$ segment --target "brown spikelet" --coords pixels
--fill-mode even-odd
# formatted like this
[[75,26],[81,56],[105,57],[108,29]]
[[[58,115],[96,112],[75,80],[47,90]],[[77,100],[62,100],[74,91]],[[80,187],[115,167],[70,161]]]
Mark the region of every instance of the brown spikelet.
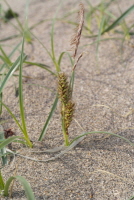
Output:
[[73,56],[75,59],[77,52],[78,46],[80,42],[80,39],[81,35],[84,22],[84,6],[81,2],[80,5],[80,9],[78,13],[79,23],[78,21],[78,26],[77,26],[75,35],[72,37],[71,42],[71,46],[74,47],[74,52]]
[[65,109],[65,123],[66,129],[68,129],[72,121],[74,113],[74,109],[75,105],[71,100],[66,104]]
[[62,103],[66,104],[70,99],[71,97],[71,89],[67,80],[67,77],[65,73],[62,72],[58,74],[58,91],[59,97]]
[[80,59],[83,55],[83,53],[81,53],[78,57],[74,64],[73,69],[74,71]]

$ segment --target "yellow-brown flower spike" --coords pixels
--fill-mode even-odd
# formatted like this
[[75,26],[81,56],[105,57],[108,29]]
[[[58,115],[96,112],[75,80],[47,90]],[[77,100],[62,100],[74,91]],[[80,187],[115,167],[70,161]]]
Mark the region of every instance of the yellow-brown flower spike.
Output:
[[71,97],[71,90],[69,84],[67,80],[67,75],[66,77],[65,73],[62,72],[58,74],[58,91],[59,97],[61,101],[63,104],[67,104],[67,103]]
[[61,112],[62,120],[62,124],[64,131],[64,138],[67,138],[68,134],[68,129],[71,123],[73,117],[74,111],[74,105],[76,105],[72,102],[71,97],[72,99],[72,93],[71,88],[67,80],[67,77],[65,73],[62,72],[58,74],[58,90],[59,98],[61,102]]
[[65,106],[65,117],[64,115],[65,119],[65,127],[68,134],[68,129],[72,121],[72,120],[74,113],[75,103],[74,103],[70,100]]

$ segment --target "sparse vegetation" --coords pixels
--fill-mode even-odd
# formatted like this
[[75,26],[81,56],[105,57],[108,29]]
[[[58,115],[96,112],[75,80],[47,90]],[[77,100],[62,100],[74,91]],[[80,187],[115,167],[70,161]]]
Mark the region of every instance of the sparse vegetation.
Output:
[[[19,155],[27,159],[39,162],[45,162],[53,160],[64,154],[73,148],[84,139],[86,135],[94,134],[98,133],[111,135],[121,139],[127,142],[134,147],[134,143],[127,139],[127,138],[117,134],[106,131],[89,131],[81,134],[71,140],[70,137],[69,128],[74,117],[74,113],[77,108],[77,102],[75,103],[73,99],[74,84],[75,78],[75,72],[77,69],[77,65],[79,61],[84,56],[82,51],[78,56],[78,49],[83,28],[83,33],[84,37],[92,37],[96,38],[95,42],[96,46],[96,51],[98,54],[99,43],[105,39],[100,38],[106,33],[116,33],[122,35],[118,39],[122,39],[123,43],[125,39],[129,39],[134,34],[131,30],[134,25],[128,25],[125,20],[126,16],[134,10],[134,6],[129,7],[125,12],[121,13],[119,17],[116,17],[109,9],[114,0],[111,0],[107,2],[103,1],[96,6],[94,6],[87,0],[87,6],[85,9],[85,25],[84,22],[84,6],[81,2],[78,14],[78,23],[67,20],[68,14],[64,17],[64,21],[77,26],[75,33],[71,40],[71,44],[73,53],[73,57],[67,52],[61,52],[59,56],[56,55],[56,47],[54,41],[54,33],[56,20],[63,21],[55,16],[52,20],[52,25],[50,37],[50,41],[51,49],[49,50],[35,35],[32,31],[32,29],[42,22],[38,23],[30,28],[28,26],[27,14],[24,27],[19,20],[19,14],[13,12],[9,4],[4,0],[9,9],[5,13],[4,20],[5,18],[8,25],[10,18],[15,18],[17,25],[16,29],[19,30],[18,38],[21,36],[21,40],[8,55],[4,49],[4,45],[0,44],[0,60],[2,64],[0,66],[0,113],[1,120],[0,124],[1,128],[0,133],[0,153],[3,167],[8,164],[8,154]],[[23,94],[23,71],[23,65],[33,65],[44,69],[52,76],[57,79],[57,86],[55,86],[56,94],[48,116],[40,134],[39,133],[38,141],[42,141],[45,137],[48,128],[57,107],[58,101],[60,102],[60,110],[59,114],[61,117],[61,124],[64,142],[63,146],[52,149],[47,149],[45,152],[53,153],[60,152],[55,156],[44,160],[39,158],[37,159],[22,155],[7,148],[8,144],[12,142],[19,143],[23,146],[33,148],[34,146],[27,130],[28,130],[25,113],[25,106]],[[15,75],[18,79],[18,95],[20,119],[19,120],[16,116],[3,100],[3,96],[6,85],[11,77]],[[25,41],[32,44],[34,38],[42,45],[53,64],[55,68],[53,70],[45,63],[41,63],[29,61],[25,52]],[[1,195],[8,196],[10,183],[15,179],[19,180],[24,187],[28,199],[33,200],[35,199],[34,195],[27,181],[22,176],[12,176],[5,182],[0,170],[0,189]],[[3,108],[6,110],[19,128],[23,136],[13,136],[5,139],[3,127],[6,122],[2,121]],[[61,67],[61,63],[65,54],[67,55],[70,61],[70,75],[68,76]],[[1,43],[14,37],[15,36],[10,36],[12,37],[0,39]],[[19,52],[19,55],[14,62],[12,56]],[[97,28],[95,30],[91,27],[95,20]],[[133,197],[129,198],[133,200]],[[117,38],[111,37],[117,39]]]

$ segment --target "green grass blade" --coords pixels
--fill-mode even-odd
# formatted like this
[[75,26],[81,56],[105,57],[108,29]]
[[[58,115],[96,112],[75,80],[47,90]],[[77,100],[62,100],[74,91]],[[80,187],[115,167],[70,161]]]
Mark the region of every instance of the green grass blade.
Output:
[[20,65],[19,70],[19,97],[20,111],[21,118],[22,122],[22,126],[25,133],[26,132],[27,134],[25,119],[24,109],[23,100],[23,93],[22,78],[22,73],[23,59],[24,44],[24,38],[23,36],[22,48],[22,52],[21,53],[19,67]]
[[5,185],[4,182],[1,171],[0,169],[0,190],[4,190]]
[[51,50],[52,54],[51,52],[52,58],[52,60],[56,68],[57,73],[61,71],[60,67],[57,62],[56,59],[54,45],[54,29],[55,19],[53,19],[51,33]]
[[59,67],[61,64],[62,59],[65,54],[67,54],[70,60],[72,66],[74,64],[73,60],[71,56],[68,52],[62,52],[59,57],[58,62]]
[[8,196],[8,193],[9,187],[11,183],[14,179],[17,179],[22,185],[25,191],[25,193],[27,197],[28,200],[35,200],[34,194],[32,190],[30,185],[24,177],[20,176],[12,176],[14,177],[10,177],[7,181],[5,185],[4,192],[4,196]]
[[30,30],[28,26],[28,13],[29,5],[30,1],[28,0],[26,2],[25,15],[25,20],[24,31],[25,29],[24,34],[25,39],[28,43],[32,43],[32,39]]
[[35,36],[36,35],[31,32],[32,36],[39,42],[46,51],[50,58],[52,59],[52,55],[51,54],[48,50],[46,46]]
[[0,59],[2,60],[5,65],[6,63],[6,67],[9,68],[10,65],[8,64],[6,58],[5,57],[0,55]]
[[19,42],[14,48],[11,52],[8,57],[10,58],[16,51],[18,49],[22,42]]
[[12,66],[12,63],[8,56],[6,54],[1,45],[0,46],[0,50],[3,56],[3,60],[7,63],[6,64],[10,66],[11,64]]
[[120,138],[124,140],[131,145],[134,146],[134,143],[130,142],[129,140],[124,137],[120,136],[120,135],[108,132],[104,131],[94,131],[90,132],[87,132],[78,136],[72,140],[70,144],[71,144],[76,140],[80,138],[89,134],[94,134],[98,133],[107,134]]
[[98,54],[99,50],[98,52],[99,48],[99,45],[101,37],[102,30],[105,30],[103,29],[105,21],[105,16],[103,16],[101,20],[101,21],[98,34],[97,39],[96,49],[96,53],[97,65],[98,63]]
[[60,66],[59,67],[58,63],[56,59],[54,45],[54,28],[56,20],[57,15],[61,6],[63,2],[63,0],[61,0],[57,9],[54,17],[52,21],[51,36],[51,53],[53,62],[56,68],[56,71],[57,73],[61,71]]
[[42,131],[38,140],[38,141],[42,141],[42,140],[46,133],[47,129],[48,126],[50,121],[57,106],[58,101],[58,97],[56,96],[55,100],[52,107],[48,117]]
[[49,72],[51,73],[51,74],[56,76],[56,74],[52,71],[49,69],[47,68],[51,68],[49,66],[41,63],[38,63],[26,61],[24,63],[28,64],[29,65],[34,65],[44,69]]
[[[4,148],[0,150],[0,155],[2,160],[2,164],[3,166],[7,164],[8,162],[6,154],[5,156],[6,152],[6,148],[4,146]],[[2,125],[0,125],[0,141],[4,141],[5,139],[4,131]]]
[[[70,79],[70,83],[69,84],[72,92],[73,94],[74,81],[75,75],[75,71],[73,69]],[[71,95],[72,95],[72,94],[71,93]]]
[[2,149],[9,144],[17,139],[22,139],[22,137],[18,136],[13,136],[11,137],[6,139],[2,142],[0,144],[0,151]]
[[8,105],[7,107],[4,103],[0,102],[6,109],[11,116],[14,120],[22,132],[23,132],[23,128],[21,126],[19,122],[15,116],[8,107]]
[[45,19],[38,21],[38,22],[31,26],[30,27],[29,29],[31,30],[38,26],[39,25],[47,21],[50,21],[52,19]]
[[23,95],[23,90],[22,79],[22,75],[23,59],[24,43],[24,37],[23,35],[22,48],[20,59],[20,61],[19,66],[20,64],[19,71],[19,100],[20,114],[22,125],[23,132],[24,136],[27,141],[28,146],[31,147],[32,147],[32,144],[29,138],[26,125],[25,114],[24,110]]
[[[8,56],[10,58],[16,51],[19,47],[21,43],[22,42],[18,43]],[[4,67],[7,67],[6,63],[5,63],[1,66],[0,71],[2,71]]]
[[134,10],[134,5],[132,6],[128,9],[116,20],[106,29],[100,34],[105,34],[103,33],[107,32],[111,30],[119,24],[130,12]]
[[110,40],[122,40],[122,37],[110,37],[112,38],[108,38],[97,40],[97,39],[93,42],[85,45],[83,46],[87,46],[95,44],[99,41],[100,42]]
[[[13,74],[15,70],[19,67],[20,61],[20,56],[19,56],[16,61],[15,61],[10,69],[6,75],[4,79],[1,84],[0,89],[0,93],[1,93],[5,85],[9,79]],[[26,56],[25,57],[23,53],[22,57],[22,61],[24,61],[25,60]]]
[[20,36],[20,34],[15,34],[17,35],[13,35],[2,39],[0,39],[0,42],[6,41],[11,39],[16,38]]

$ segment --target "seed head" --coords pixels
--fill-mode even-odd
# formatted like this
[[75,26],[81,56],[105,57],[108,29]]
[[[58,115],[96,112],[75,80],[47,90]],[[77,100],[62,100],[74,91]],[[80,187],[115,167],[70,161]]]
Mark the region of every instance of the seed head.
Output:
[[59,97],[62,103],[67,104],[67,103],[71,97],[71,89],[67,80],[67,77],[65,73],[62,72],[58,74],[58,91]]
[[74,113],[75,107],[75,103],[74,103],[70,100],[65,106],[65,126],[67,130],[70,125],[72,121]]
[[75,33],[71,40],[71,45],[74,49],[74,53],[73,56],[75,59],[77,52],[78,46],[80,42],[80,39],[81,35],[84,22],[84,6],[81,2],[80,7],[80,9],[78,13],[78,20],[79,18],[78,26],[76,28]]

